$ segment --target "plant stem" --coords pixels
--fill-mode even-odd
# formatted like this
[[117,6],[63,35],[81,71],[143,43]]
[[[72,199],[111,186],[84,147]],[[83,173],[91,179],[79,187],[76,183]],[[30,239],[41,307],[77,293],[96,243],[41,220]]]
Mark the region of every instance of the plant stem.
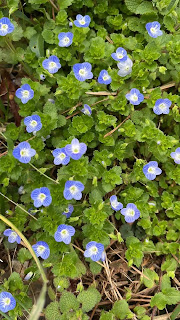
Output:
[[43,173],[31,163],[29,163],[33,169],[34,169],[42,175],[47,178],[51,181],[57,184],[59,184],[59,182],[51,178],[45,174]]

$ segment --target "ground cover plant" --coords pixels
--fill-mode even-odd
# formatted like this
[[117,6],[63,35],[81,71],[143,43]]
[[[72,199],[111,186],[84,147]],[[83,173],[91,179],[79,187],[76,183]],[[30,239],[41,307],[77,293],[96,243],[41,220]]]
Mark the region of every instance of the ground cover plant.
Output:
[[111,320],[122,319],[147,320],[178,319],[180,310],[179,273],[180,254],[179,250],[180,226],[180,115],[179,111],[180,53],[180,9],[178,0],[123,0],[26,0],[2,0],[0,10],[0,63],[1,73],[0,96],[0,297],[0,319],[84,320],[89,319]]

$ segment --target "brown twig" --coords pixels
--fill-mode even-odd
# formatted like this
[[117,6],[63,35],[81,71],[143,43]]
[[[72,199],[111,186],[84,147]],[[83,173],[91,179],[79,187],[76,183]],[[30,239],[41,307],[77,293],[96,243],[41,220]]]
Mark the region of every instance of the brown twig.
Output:
[[51,4],[56,10],[57,11],[59,12],[59,8],[56,6],[52,0],[49,0],[49,1]]
[[117,94],[117,92],[111,92],[105,91],[93,92],[89,91],[91,92],[84,92],[89,95],[102,96],[116,96]]
[[76,111],[75,113],[70,115],[65,118],[68,119],[80,113],[80,111]]
[[105,138],[113,133],[120,127],[121,127],[122,124],[127,121],[130,117],[130,115],[124,119],[119,125],[112,130],[106,134],[104,135],[104,139]]
[[82,102],[79,103],[75,105],[75,106],[68,109],[62,112],[61,114],[63,114],[69,111],[74,110],[78,107],[82,105]]
[[105,37],[108,42],[112,44],[113,44],[113,41],[109,38],[111,37],[107,36]]

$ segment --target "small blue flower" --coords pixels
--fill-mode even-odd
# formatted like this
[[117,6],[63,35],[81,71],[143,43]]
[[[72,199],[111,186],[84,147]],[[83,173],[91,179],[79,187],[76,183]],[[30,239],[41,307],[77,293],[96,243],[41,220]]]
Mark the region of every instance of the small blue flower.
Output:
[[179,147],[175,150],[176,151],[171,153],[171,157],[173,158],[175,163],[178,164],[180,164],[180,147]]
[[80,111],[82,112],[86,115],[91,116],[92,112],[92,111],[89,105],[85,104],[84,103],[84,108]]
[[6,313],[11,310],[13,310],[16,306],[16,301],[12,295],[12,294],[8,292],[2,291],[0,294],[0,311]]
[[68,218],[69,218],[74,210],[74,209],[73,205],[69,204],[68,207],[69,208],[66,208],[64,212],[62,214],[66,216]]
[[33,272],[31,271],[29,272],[28,272],[24,278],[25,281],[27,281],[31,279],[33,275]]
[[120,62],[125,61],[127,60],[127,53],[125,49],[121,47],[117,48],[116,52],[111,54],[111,57],[116,61],[122,61]]
[[33,149],[31,147],[29,143],[24,141],[24,142],[19,143],[18,146],[15,147],[13,151],[13,156],[17,159],[22,163],[29,163],[31,161],[31,157],[33,157],[36,153],[37,152]]
[[70,158],[67,154],[65,150],[65,148],[59,148],[55,149],[52,153],[54,157],[54,164],[57,165],[61,165],[59,164],[66,165],[69,163],[70,159]]
[[75,76],[77,80],[82,81],[84,81],[88,79],[92,79],[93,77],[93,73],[91,71],[92,67],[90,63],[86,62],[82,63],[78,63],[73,66],[73,71]]
[[125,221],[129,223],[131,223],[138,219],[140,216],[140,212],[137,208],[135,204],[131,203],[128,203],[126,208],[121,209],[121,214],[125,216]]
[[84,253],[84,256],[88,258],[90,258],[94,261],[97,261],[103,258],[104,258],[103,251],[104,253],[104,245],[100,243],[94,242],[96,241],[92,241],[90,242],[86,245],[86,249]]
[[11,243],[18,242],[16,243],[20,244],[21,240],[20,236],[14,231],[10,229],[6,229],[3,234],[8,237],[8,242]]
[[24,188],[24,186],[20,186],[18,189],[18,193],[21,195],[25,193]]
[[128,56],[126,61],[119,62],[117,65],[119,69],[118,74],[119,76],[124,77],[131,73],[132,71],[133,62],[132,61]]
[[48,258],[50,254],[50,250],[48,244],[46,242],[42,241],[38,241],[36,244],[32,245],[32,247],[37,257],[41,257],[42,259],[46,259]]
[[60,61],[59,60],[57,56],[53,55],[51,56],[47,59],[45,59],[42,63],[43,68],[49,71],[49,73],[53,74],[57,72],[61,67]]
[[73,33],[71,32],[61,32],[61,34],[60,32],[58,36],[59,42],[59,46],[62,47],[69,47],[72,43],[73,37]]
[[50,190],[46,187],[43,187],[35,189],[31,192],[31,199],[34,200],[34,206],[37,208],[43,205],[44,206],[46,207],[50,205],[52,201],[52,196],[51,198]]
[[25,84],[23,85],[19,88],[17,89],[15,94],[17,98],[18,97],[20,100],[21,98],[21,102],[24,104],[25,104],[34,97],[34,92],[31,88],[29,84]]
[[116,211],[118,211],[122,209],[123,207],[122,203],[118,202],[117,200],[117,196],[113,195],[110,197],[111,208]]
[[112,80],[107,71],[106,70],[102,70],[99,75],[98,80],[99,83],[102,84],[106,84],[106,85],[110,84]]
[[75,231],[74,227],[73,227],[69,225],[68,225],[63,224],[59,225],[56,232],[55,233],[54,237],[57,242],[65,242],[63,243],[68,244],[71,242],[71,238],[75,233]]
[[80,143],[78,139],[74,138],[71,142],[72,143],[65,146],[65,151],[67,155],[71,157],[71,158],[75,160],[79,160],[86,151],[87,149],[87,145],[84,143]]
[[91,19],[89,15],[87,15],[83,16],[79,14],[76,16],[76,20],[74,22],[75,26],[80,27],[88,27],[91,21]]
[[46,77],[44,74],[40,74],[40,80],[44,81]]
[[101,256],[100,260],[103,262],[106,260],[106,254],[104,250]]
[[42,127],[41,119],[39,115],[31,115],[33,116],[29,116],[24,119],[24,124],[26,125],[26,129],[28,133],[34,132],[35,130],[35,132],[39,131]]
[[135,88],[134,88],[132,89],[131,89],[130,93],[126,94],[127,101],[128,100],[129,100],[131,104],[135,105],[139,105],[144,99],[143,93],[142,95],[139,90]]
[[154,113],[158,115],[163,114],[169,114],[169,109],[172,103],[169,99],[158,99],[155,103],[155,105],[153,109]]
[[82,197],[82,191],[84,190],[84,186],[81,182],[77,181],[69,180],[65,183],[65,188],[63,194],[64,194],[64,198],[67,200],[73,200],[71,199],[80,200]]
[[14,26],[11,22],[7,17],[4,17],[0,19],[0,36],[4,36],[8,34],[13,32],[14,30]]
[[160,175],[162,172],[162,170],[158,167],[158,163],[155,161],[150,161],[150,162],[143,166],[143,172],[148,180],[154,180],[156,177],[156,175]]
[[159,22],[155,21],[154,22],[150,22],[146,24],[146,29],[148,32],[149,36],[154,37],[152,38],[157,38],[157,37],[162,35],[163,33],[160,29],[161,26]]

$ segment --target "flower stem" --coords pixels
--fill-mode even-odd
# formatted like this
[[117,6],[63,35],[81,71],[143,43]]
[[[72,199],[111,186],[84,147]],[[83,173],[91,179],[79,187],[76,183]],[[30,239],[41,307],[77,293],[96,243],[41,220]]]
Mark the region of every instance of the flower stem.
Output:
[[33,169],[34,169],[42,175],[47,178],[51,181],[57,184],[59,184],[59,182],[51,178],[42,172],[31,163],[29,163]]

